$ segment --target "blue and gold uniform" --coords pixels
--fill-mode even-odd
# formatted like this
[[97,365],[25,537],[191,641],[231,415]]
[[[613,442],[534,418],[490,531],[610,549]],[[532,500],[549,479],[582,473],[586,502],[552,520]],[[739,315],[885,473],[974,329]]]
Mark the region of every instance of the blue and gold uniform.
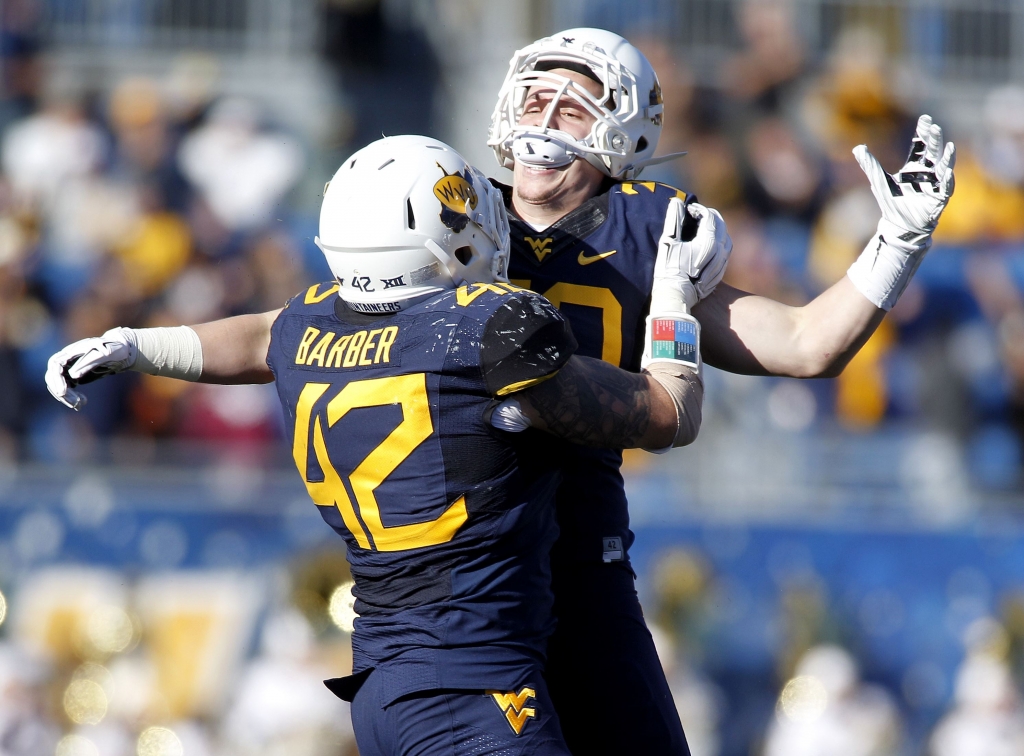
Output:
[[[595,754],[612,753],[689,754],[678,716],[639,604],[627,553],[633,541],[621,472],[622,452],[587,448],[552,439],[548,442],[564,476],[556,497],[560,535],[551,556],[558,626],[549,646],[548,681],[569,747],[575,753]],[[511,223],[510,277],[517,285],[539,292],[558,307],[570,322],[579,345],[578,354],[604,360],[623,369],[639,372],[658,241],[663,231],[669,201],[677,196],[687,203],[695,198],[664,184],[642,181],[608,182],[601,192],[541,232],[513,216],[510,187],[503,187]],[[589,690],[615,690],[615,715],[595,723]]]
[[556,532],[553,501],[560,474],[532,444],[533,433],[507,434],[491,429],[484,413],[494,400],[550,377],[571,357],[576,345],[564,318],[542,297],[506,284],[469,284],[390,315],[363,315],[350,310],[337,295],[337,285],[320,284],[292,299],[274,323],[268,356],[293,442],[293,458],[324,520],[345,539],[355,585],[354,676],[327,682],[332,691],[351,701],[361,753],[405,753],[424,739],[471,737],[453,732],[444,695],[470,695],[467,713],[476,707],[495,741],[517,749],[562,741],[540,672],[552,623],[548,554]]

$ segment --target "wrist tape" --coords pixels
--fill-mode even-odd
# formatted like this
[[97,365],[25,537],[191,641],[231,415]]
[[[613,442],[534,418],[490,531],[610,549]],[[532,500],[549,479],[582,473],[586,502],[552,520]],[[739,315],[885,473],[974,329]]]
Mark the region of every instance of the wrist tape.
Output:
[[700,348],[700,323],[690,315],[680,312],[648,315],[646,322],[646,337],[640,366],[645,369],[654,362],[663,362],[674,363],[692,369],[699,376],[701,371]]
[[695,440],[698,434],[702,418],[703,383],[699,373],[695,370],[681,363],[660,361],[652,363],[644,370],[664,388],[671,398],[675,407],[677,420],[677,431],[671,445],[663,449],[647,450],[656,453],[663,453],[673,448],[690,444]]
[[130,369],[142,373],[191,381],[198,381],[202,373],[203,363],[202,345],[196,332],[188,326],[169,328],[124,329],[137,348],[137,357]]
[[887,311],[891,310],[915,273],[931,244],[931,234],[915,234],[903,231],[897,226],[883,218],[879,222],[877,231],[860,255],[849,268],[847,274],[854,286],[872,303]]

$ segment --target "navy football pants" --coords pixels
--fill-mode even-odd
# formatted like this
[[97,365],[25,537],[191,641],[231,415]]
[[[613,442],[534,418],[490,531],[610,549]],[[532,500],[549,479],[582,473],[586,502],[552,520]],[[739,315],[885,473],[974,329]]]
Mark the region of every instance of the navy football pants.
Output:
[[491,695],[483,691],[431,690],[405,696],[385,707],[381,705],[380,675],[371,673],[354,697],[351,710],[352,720],[360,756],[569,756],[547,688],[539,673],[513,691]]
[[546,678],[570,752],[582,756],[641,754],[645,756],[690,756],[680,720],[651,636],[645,624],[631,568],[622,563],[553,566],[557,628],[549,644]]

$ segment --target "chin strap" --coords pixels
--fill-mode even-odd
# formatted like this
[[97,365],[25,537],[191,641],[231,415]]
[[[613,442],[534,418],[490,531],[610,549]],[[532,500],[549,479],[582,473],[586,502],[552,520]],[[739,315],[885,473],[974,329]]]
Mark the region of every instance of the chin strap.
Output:
[[634,169],[637,173],[644,168],[651,166],[657,165],[672,161],[682,157],[688,154],[687,150],[657,157],[653,157],[639,162],[635,164]]
[[455,285],[458,286],[468,283],[458,270],[454,269],[454,262],[436,242],[431,239],[426,239],[424,245],[437,259],[441,264],[449,273]]
[[[515,161],[532,167],[547,168],[560,168],[568,165],[578,158],[583,158],[603,172],[608,171],[601,160],[600,154],[577,148],[578,141],[566,132],[551,130],[544,132],[534,132],[528,131],[516,133],[511,142],[511,150]],[[624,173],[622,178],[633,178],[646,167],[663,164],[685,156],[687,152],[683,151],[639,161],[628,167]]]

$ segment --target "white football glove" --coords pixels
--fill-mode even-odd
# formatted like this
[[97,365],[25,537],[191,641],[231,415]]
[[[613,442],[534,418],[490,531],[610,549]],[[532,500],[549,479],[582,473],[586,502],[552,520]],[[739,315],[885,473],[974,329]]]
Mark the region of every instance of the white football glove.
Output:
[[86,397],[74,388],[98,379],[104,376],[121,372],[133,366],[138,356],[138,345],[134,334],[131,329],[119,327],[109,330],[99,337],[86,338],[70,344],[49,358],[45,378],[47,388],[56,399],[71,409],[77,410],[86,404]]
[[922,115],[919,119],[907,162],[895,176],[887,174],[863,144],[854,148],[853,153],[868,179],[885,221],[897,228],[900,241],[917,244],[923,236],[931,234],[954,189],[953,167],[955,163],[955,147],[952,142],[943,147],[943,136],[941,127],[934,123],[929,115]]
[[[720,213],[696,203],[685,205],[682,200],[675,198],[669,202],[663,233],[659,241],[658,254],[655,265],[650,312],[654,314],[682,312],[687,314],[701,300],[710,295],[723,277],[732,249],[732,242]],[[697,222],[697,229],[691,240],[685,242],[684,226],[689,226],[688,220]]]
[[882,212],[877,232],[848,273],[855,286],[878,307],[888,310],[893,306],[913,275],[931,244],[931,235],[954,190],[955,146],[951,143],[943,145],[942,129],[927,115],[921,115],[907,162],[896,175],[887,174],[864,144],[853,148],[853,154],[869,180],[872,192]]

